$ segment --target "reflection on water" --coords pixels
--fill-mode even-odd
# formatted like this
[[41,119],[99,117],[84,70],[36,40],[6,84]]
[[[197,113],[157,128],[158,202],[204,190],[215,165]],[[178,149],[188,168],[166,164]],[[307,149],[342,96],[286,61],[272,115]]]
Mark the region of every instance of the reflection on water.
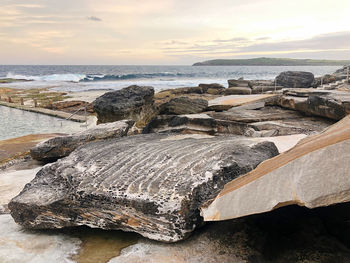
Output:
[[82,124],[76,122],[68,121],[54,117],[16,109],[3,106],[0,106],[0,140],[18,137],[30,134],[47,133],[70,133],[79,131],[83,129]]

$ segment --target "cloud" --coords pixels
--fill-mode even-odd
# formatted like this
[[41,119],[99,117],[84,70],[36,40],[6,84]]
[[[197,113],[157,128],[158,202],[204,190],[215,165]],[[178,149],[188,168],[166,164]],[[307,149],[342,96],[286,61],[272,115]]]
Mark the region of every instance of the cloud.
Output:
[[[208,41],[204,44],[197,42],[193,45],[185,47],[172,47],[174,48],[164,47],[164,52],[170,55],[179,54],[192,54],[210,56],[210,55],[217,56],[231,56],[252,55],[291,54],[299,53],[336,52],[346,51],[350,50],[350,31],[346,31],[342,32],[336,32],[318,35],[308,39],[275,41],[270,38],[257,38],[254,40],[236,38],[224,40],[216,40]],[[242,40],[243,44],[239,41],[236,40]]]
[[88,17],[87,18],[87,19],[93,21],[97,22],[101,22],[103,20],[95,16],[90,16]]

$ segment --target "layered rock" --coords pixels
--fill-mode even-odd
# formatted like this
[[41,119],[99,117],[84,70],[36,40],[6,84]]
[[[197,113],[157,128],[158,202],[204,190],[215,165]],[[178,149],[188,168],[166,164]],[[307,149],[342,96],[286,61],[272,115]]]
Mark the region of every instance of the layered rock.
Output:
[[272,105],[277,105],[286,108],[291,109],[302,112],[308,115],[314,115],[323,117],[335,120],[339,120],[343,118],[346,114],[346,110],[341,101],[331,97],[327,96],[319,96],[315,95],[313,96],[305,97],[285,96],[281,96],[274,99],[268,103]]
[[169,242],[173,242],[186,238],[201,221],[198,209],[202,204],[217,194],[225,183],[254,169],[259,163],[279,153],[272,142],[258,142],[238,137],[219,137],[196,139],[186,137],[182,138],[156,134],[127,137],[91,143],[79,148],[67,157],[56,162],[43,167],[32,182],[26,185],[22,192],[9,203],[11,214],[16,222],[27,228],[58,228],[82,225],[107,229],[119,229],[136,232],[148,238]]
[[180,98],[175,98],[170,100],[169,102],[165,103],[160,106],[159,114],[171,115],[192,114],[200,113],[204,111],[208,106],[208,101],[201,99],[191,99],[187,97],[178,97]]
[[290,150],[262,163],[254,170],[243,176],[228,183],[211,204],[202,207],[202,214],[206,221],[231,219],[248,215],[265,212],[284,206],[295,204],[312,208],[350,201],[350,182],[349,177],[350,161],[350,117],[346,117],[320,134],[307,137]]
[[216,95],[223,94],[225,87],[220,84],[216,83],[213,83],[209,84],[199,84],[199,86],[198,87],[202,89],[203,93],[206,93]]
[[147,126],[143,129],[143,133],[170,133],[175,132],[187,134],[195,133],[212,135],[217,132],[216,123],[214,119],[206,114],[189,114],[187,115],[159,115],[147,124]]
[[30,153],[33,159],[46,162],[59,159],[67,156],[77,148],[87,143],[95,141],[108,139],[121,137],[126,136],[130,128],[134,123],[135,121],[127,120],[104,124],[101,124],[96,127],[71,135],[61,136],[49,139],[38,144],[34,147],[30,149]]
[[116,91],[108,92],[103,95],[99,97],[93,102],[94,110],[97,114],[98,122],[101,123],[112,122],[126,119],[130,119],[135,121],[137,126],[143,127],[149,121],[154,117],[157,113],[153,105],[154,91],[153,87],[143,86],[139,86],[133,85]]
[[283,86],[287,88],[307,88],[311,87],[311,86],[314,81],[314,76],[311,72],[293,71],[287,71],[279,74],[276,78],[276,80],[277,84]]

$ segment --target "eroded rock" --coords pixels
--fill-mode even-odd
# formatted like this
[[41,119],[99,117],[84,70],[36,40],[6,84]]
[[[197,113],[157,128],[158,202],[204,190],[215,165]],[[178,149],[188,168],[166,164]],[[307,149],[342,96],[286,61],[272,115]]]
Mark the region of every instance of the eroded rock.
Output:
[[287,71],[279,74],[276,78],[276,80],[277,84],[283,86],[287,88],[310,88],[312,84],[314,81],[314,76],[311,72],[295,71]]
[[79,148],[67,157],[45,166],[37,174],[34,180],[27,184],[20,194],[9,202],[11,214],[17,223],[27,228],[39,229],[44,228],[58,228],[82,225],[106,229],[119,229],[136,232],[151,239],[169,242],[173,242],[186,238],[201,221],[198,209],[202,204],[217,194],[225,183],[252,170],[261,162],[278,154],[276,146],[270,142],[258,142],[240,137],[225,136],[197,139],[184,137],[180,139],[165,135],[151,134],[94,142]]
[[30,153],[33,159],[41,161],[50,161],[59,159],[69,155],[73,151],[80,146],[90,142],[95,141],[126,136],[130,128],[134,123],[134,121],[129,120],[120,121],[111,123],[101,124],[96,127],[71,135],[61,136],[52,138],[46,141],[40,143],[30,149]]
[[172,115],[190,114],[194,114],[202,112],[208,107],[208,101],[201,99],[191,99],[187,97],[178,97],[180,98],[175,98],[170,100],[169,102],[165,103],[160,106],[159,114]]
[[135,121],[137,126],[144,127],[157,113],[153,105],[154,91],[153,87],[133,85],[116,91],[108,92],[103,95],[99,97],[93,102],[94,110],[97,114],[98,122],[99,123],[113,122],[126,119],[130,119]]
[[310,136],[302,140],[292,149],[260,164],[256,169],[243,176],[228,183],[212,203],[207,206],[202,207],[202,213],[206,221],[230,219],[269,211],[281,207],[293,204],[314,208],[350,201],[350,182],[349,177],[350,161],[350,115],[321,133]]

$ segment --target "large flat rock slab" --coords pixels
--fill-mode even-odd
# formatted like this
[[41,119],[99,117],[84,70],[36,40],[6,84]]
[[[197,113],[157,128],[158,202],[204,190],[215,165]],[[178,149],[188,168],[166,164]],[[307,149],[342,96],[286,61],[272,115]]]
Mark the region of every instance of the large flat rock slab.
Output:
[[220,97],[217,98],[209,101],[208,108],[214,110],[225,110],[238,106],[250,103],[252,103],[267,100],[265,99],[270,99],[276,96],[277,95],[271,94],[260,94],[258,95],[232,95]]
[[129,130],[135,122],[131,120],[123,120],[110,123],[101,124],[97,126],[75,134],[56,137],[42,142],[36,145],[30,149],[30,153],[33,159],[41,161],[47,161],[56,160],[63,157],[67,156],[77,148],[85,144],[95,141],[121,137],[126,136]]
[[260,142],[240,137],[228,136],[192,138],[182,135],[182,137],[156,134],[148,134],[90,143],[72,152],[69,156],[49,165],[40,170],[33,181],[25,186],[22,192],[10,202],[8,206],[15,221],[27,228],[58,228],[83,225],[105,229],[121,229],[127,231],[133,231],[152,239],[169,242],[173,242],[186,238],[202,221],[199,214],[199,207],[218,193],[227,182],[254,169],[259,163],[278,154],[276,146],[271,142]]
[[349,178],[350,162],[350,115],[323,132],[306,138],[301,141],[292,149],[260,164],[256,169],[247,174],[228,183],[212,203],[202,208],[202,214],[206,221],[230,219],[269,211],[284,206],[295,204],[312,208],[350,201],[350,182]]

